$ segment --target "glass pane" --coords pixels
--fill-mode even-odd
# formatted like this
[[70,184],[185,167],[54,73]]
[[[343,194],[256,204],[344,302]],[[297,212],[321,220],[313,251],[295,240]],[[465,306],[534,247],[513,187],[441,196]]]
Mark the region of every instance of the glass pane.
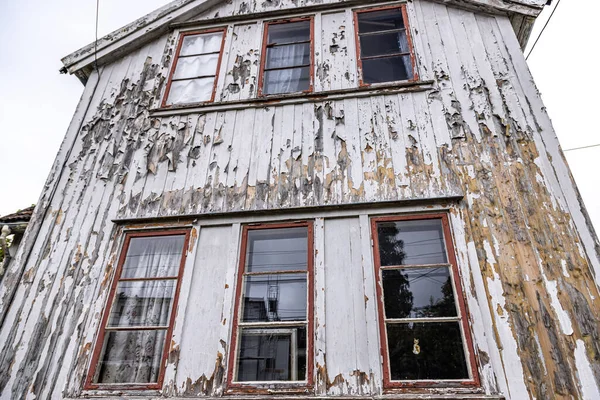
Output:
[[121,276],[121,278],[137,278],[177,276],[179,271],[185,237],[184,235],[173,235],[169,236],[141,237],[131,238]]
[[173,79],[180,79],[191,78],[200,76],[215,75],[219,56],[218,54],[211,54],[207,55],[196,56],[179,58],[177,64],[176,69],[173,75]]
[[297,228],[265,229],[257,230],[250,230],[248,233],[248,239],[246,259],[246,272],[252,272],[277,271],[307,270],[308,250],[308,231],[306,227],[299,227]]
[[94,383],[157,383],[162,359],[166,330],[153,330],[151,331],[107,331],[99,361],[94,378]]
[[290,23],[272,24],[268,26],[268,35],[267,44],[277,44],[290,43],[302,41],[310,41],[310,21],[303,21]]
[[264,381],[306,381],[306,364],[307,344],[305,327],[286,327],[286,328],[252,329],[241,329],[240,346],[237,362],[237,381],[244,382],[251,381],[255,382]]
[[377,83],[399,81],[408,80],[413,78],[412,66],[410,56],[405,56],[391,57],[363,60],[362,63],[363,81],[366,83]]
[[437,219],[430,219],[428,220],[418,220],[387,222],[381,222],[377,224],[378,232],[378,237],[381,266],[406,265],[431,264],[440,264],[447,263],[441,220]]
[[304,67],[300,68],[296,68],[280,70],[269,71],[265,71],[264,82],[265,80],[263,93],[267,94],[271,94],[288,93],[301,92],[309,89],[309,67]]
[[174,81],[171,85],[168,98],[168,104],[179,104],[203,102],[210,101],[212,95],[214,84],[214,77],[207,78],[179,81]]
[[215,52],[220,52],[222,39],[222,32],[214,33],[195,35],[185,36],[182,45],[179,55],[192,55]]
[[438,268],[418,268],[387,270],[382,270],[385,312],[387,318],[412,318],[435,317],[452,317],[457,315],[450,273],[448,266]]
[[458,322],[446,322],[444,323],[423,323],[387,324],[388,346],[391,380],[422,380],[445,379],[469,379],[460,328]]
[[305,43],[303,44],[289,45],[273,47],[267,49],[267,55],[266,68],[279,68],[310,64],[310,43]]
[[108,327],[145,326],[168,326],[177,280],[167,280],[165,281],[127,281],[118,283],[116,292],[109,319]]
[[389,9],[379,11],[358,13],[358,17],[359,33],[365,33],[404,28],[404,23],[402,13],[400,9]]
[[243,322],[280,321],[302,321],[306,320],[307,300],[307,273],[301,273],[298,274],[258,275],[245,277],[245,291],[243,299]]
[[396,32],[363,36],[360,37],[361,57],[366,57],[375,56],[398,53],[408,53],[409,49],[405,31],[399,31],[401,32]]

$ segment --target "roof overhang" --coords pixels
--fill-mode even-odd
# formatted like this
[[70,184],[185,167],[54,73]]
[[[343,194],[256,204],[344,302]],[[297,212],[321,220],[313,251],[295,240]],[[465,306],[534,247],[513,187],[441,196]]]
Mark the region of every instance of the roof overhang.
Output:
[[[95,66],[104,64],[119,58],[136,49],[148,43],[167,32],[173,24],[183,22],[218,5],[224,0],[175,0],[170,3],[76,51],[62,59],[64,66],[60,72],[74,74],[85,84]],[[527,43],[533,22],[542,10],[547,0],[432,0],[437,2],[490,13],[500,13],[509,15],[519,41],[523,47]]]

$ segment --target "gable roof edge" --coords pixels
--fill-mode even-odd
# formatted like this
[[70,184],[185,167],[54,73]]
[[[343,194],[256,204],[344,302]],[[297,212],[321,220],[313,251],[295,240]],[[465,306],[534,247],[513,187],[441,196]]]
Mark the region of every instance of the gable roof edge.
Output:
[[86,81],[92,69],[91,67],[97,60],[98,64],[107,62],[122,54],[126,53],[142,46],[151,40],[159,36],[168,30],[171,23],[189,18],[213,7],[223,0],[176,0],[122,27],[68,55],[61,59],[64,66],[60,71],[64,73],[76,74],[81,81]]

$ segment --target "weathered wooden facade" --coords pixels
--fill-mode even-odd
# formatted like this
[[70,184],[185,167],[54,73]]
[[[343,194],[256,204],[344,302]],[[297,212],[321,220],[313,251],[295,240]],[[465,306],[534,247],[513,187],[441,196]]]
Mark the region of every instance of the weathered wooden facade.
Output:
[[[0,287],[0,398],[164,397],[355,398],[600,399],[600,248],[521,50],[544,0],[462,0],[389,2],[317,0],[281,0],[251,1],[179,0],[63,59],[66,69],[85,82],[85,90],[19,250]],[[418,219],[440,216],[458,298],[469,373],[465,383],[449,380],[391,386],[384,348],[380,272],[375,224],[389,216]],[[310,233],[307,373],[305,385],[270,384],[236,385],[232,383],[238,301],[247,235],[258,223],[291,224],[301,220]],[[167,228],[186,233],[177,291],[159,385],[147,387],[95,385],[90,371],[97,360],[99,332],[106,323],[107,308],[125,256],[124,243]],[[362,85],[358,65],[356,10],[383,6],[404,6],[414,58],[415,79],[378,85]],[[311,17],[311,93],[259,96],[265,21]],[[217,29],[224,31],[212,102],[165,107],[163,102],[182,32]]]

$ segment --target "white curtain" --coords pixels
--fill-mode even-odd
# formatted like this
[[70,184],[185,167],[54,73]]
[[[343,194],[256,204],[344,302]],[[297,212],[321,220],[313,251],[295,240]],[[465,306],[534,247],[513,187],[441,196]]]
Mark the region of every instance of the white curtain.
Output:
[[[162,329],[144,330],[115,330],[107,329],[105,333],[104,347],[98,367],[97,383],[143,383],[156,382],[158,378],[167,328],[177,281],[176,279],[155,281],[148,280],[119,282],[109,318],[108,327],[126,328],[131,327],[166,327]],[[150,238],[132,238],[121,278],[149,278],[177,276],[182,254],[183,236],[166,236]]]
[[[303,69],[301,68],[292,68],[270,71],[268,72],[267,93],[271,94],[296,92],[301,90],[300,81]],[[269,51],[269,68],[277,68],[286,67],[292,65],[303,65],[307,46],[304,44],[290,45],[273,47]]]

